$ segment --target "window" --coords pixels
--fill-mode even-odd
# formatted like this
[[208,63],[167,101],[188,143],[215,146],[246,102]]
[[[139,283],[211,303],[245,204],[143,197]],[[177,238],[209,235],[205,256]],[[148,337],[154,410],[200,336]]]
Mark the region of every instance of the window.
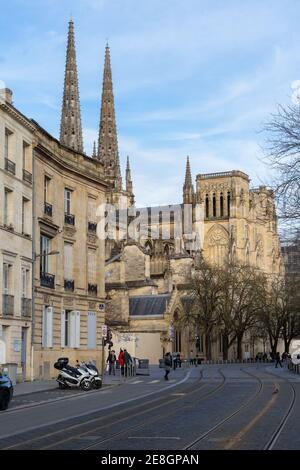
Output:
[[48,255],[50,251],[50,240],[47,236],[41,235],[40,242],[40,263],[41,273],[48,273],[48,260],[49,256]]
[[53,307],[47,306],[43,306],[42,319],[42,347],[52,347],[53,345]]
[[73,278],[73,245],[69,243],[65,243],[64,246],[64,275],[65,279],[70,280],[74,279]]
[[3,291],[4,295],[9,295],[10,290],[10,286],[11,274],[12,265],[8,264],[9,263],[4,263],[3,266]]
[[44,203],[50,202],[49,201],[49,187],[51,179],[47,176],[44,176]]
[[88,200],[88,221],[93,222],[95,222],[96,218],[96,200],[93,198],[89,197]]
[[92,249],[88,249],[88,282],[91,283],[95,283],[96,281],[96,251]]
[[30,201],[26,198],[23,197],[22,200],[22,233],[25,234],[30,234],[31,230],[30,229],[30,219],[31,221],[30,212]]
[[65,214],[71,214],[71,195],[72,191],[68,189],[65,189],[64,196],[64,210]]
[[220,196],[220,216],[223,217],[224,215],[224,202],[223,193],[221,193]]
[[205,201],[205,208],[206,218],[209,218],[209,198],[207,193]]
[[30,279],[29,278],[30,274],[30,270],[26,268],[22,268],[22,297],[25,298],[29,298],[29,283]]
[[214,192],[213,197],[213,217],[216,217],[216,196]]
[[67,347],[80,348],[80,311],[62,310],[61,315],[61,347]]
[[5,130],[5,146],[4,155],[6,159],[11,159],[11,138],[13,134],[10,130],[6,129]]
[[227,203],[228,213],[228,217],[230,217],[230,207],[231,201],[230,192],[228,192],[227,195]]
[[3,219],[4,225],[9,226],[13,221],[13,193],[14,192],[9,189],[5,188],[4,191],[4,221]]
[[29,172],[31,172],[31,168],[30,153],[30,146],[27,142],[23,141],[23,169]]
[[94,312],[88,312],[88,349],[95,349],[96,347],[96,313]]

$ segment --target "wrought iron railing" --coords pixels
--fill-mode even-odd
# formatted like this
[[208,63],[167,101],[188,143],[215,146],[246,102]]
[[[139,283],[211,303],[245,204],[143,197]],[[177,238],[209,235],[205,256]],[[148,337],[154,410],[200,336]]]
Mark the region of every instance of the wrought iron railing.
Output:
[[88,294],[91,295],[95,295],[96,297],[97,293],[97,284],[88,283]]
[[26,170],[24,168],[23,171],[23,180],[31,184],[32,184],[32,174]]
[[65,291],[74,291],[74,280],[66,279],[64,281],[64,287]]
[[32,307],[32,303],[31,299],[23,298],[21,300],[21,315],[24,317],[31,317]]
[[65,213],[65,224],[69,225],[73,225],[74,227],[75,223],[75,217],[74,215]]
[[5,294],[3,294],[3,305],[2,307],[3,315],[13,316],[14,314],[14,296]]
[[15,163],[10,160],[7,158],[5,158],[5,170],[15,175]]
[[49,203],[45,202],[44,205],[44,214],[50,217],[52,217],[52,205]]
[[96,233],[97,227],[97,223],[93,222],[90,222],[89,220],[88,225],[88,231],[91,232]]
[[41,286],[53,289],[55,288],[55,276],[51,274],[42,272],[40,278],[41,282]]

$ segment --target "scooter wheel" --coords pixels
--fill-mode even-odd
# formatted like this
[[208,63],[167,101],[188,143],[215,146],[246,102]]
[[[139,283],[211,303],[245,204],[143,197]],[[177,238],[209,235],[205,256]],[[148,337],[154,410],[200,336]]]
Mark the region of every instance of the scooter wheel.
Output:
[[92,384],[91,382],[87,380],[83,380],[80,385],[81,389],[85,391],[87,391],[91,389],[92,388]]
[[98,389],[100,389],[102,386],[102,382],[98,381],[95,383],[95,388]]

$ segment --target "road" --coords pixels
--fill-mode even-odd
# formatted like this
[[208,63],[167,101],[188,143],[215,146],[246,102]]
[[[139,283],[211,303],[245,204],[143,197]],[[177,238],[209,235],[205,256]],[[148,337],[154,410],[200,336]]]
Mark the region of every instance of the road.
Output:
[[158,450],[249,449],[300,449],[300,377],[271,365],[257,364],[230,364],[225,365],[209,365],[171,372],[169,382],[163,381],[161,369],[154,370],[149,377],[136,377],[123,384],[98,391],[65,395],[46,392],[34,393],[24,404],[25,397],[18,397],[8,410],[0,414],[0,449],[139,450]]

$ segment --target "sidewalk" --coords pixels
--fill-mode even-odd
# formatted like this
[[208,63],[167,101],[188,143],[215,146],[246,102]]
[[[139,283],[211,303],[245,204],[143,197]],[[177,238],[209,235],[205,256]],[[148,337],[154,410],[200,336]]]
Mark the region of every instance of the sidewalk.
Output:
[[[146,375],[147,370],[137,370],[138,374],[131,377],[127,377],[121,376],[119,370],[116,371],[116,376],[105,374],[103,384],[105,386],[109,385],[110,386],[119,385],[138,380],[144,378],[157,379],[161,379],[164,373],[163,369],[159,369],[159,367],[155,365],[150,365],[149,371],[151,375]],[[14,396],[26,395],[32,393],[53,390],[58,388],[58,384],[54,378],[50,380],[35,380],[32,382],[28,381],[28,382],[17,383],[14,387]],[[173,369],[171,375],[179,375],[181,371],[187,370],[183,368],[181,370],[180,368],[174,373]]]
[[283,377],[284,379],[300,382],[300,376],[287,368],[286,363],[281,369],[279,365],[276,369],[275,364],[269,365],[271,366],[266,367],[266,371],[270,373],[279,377]]

